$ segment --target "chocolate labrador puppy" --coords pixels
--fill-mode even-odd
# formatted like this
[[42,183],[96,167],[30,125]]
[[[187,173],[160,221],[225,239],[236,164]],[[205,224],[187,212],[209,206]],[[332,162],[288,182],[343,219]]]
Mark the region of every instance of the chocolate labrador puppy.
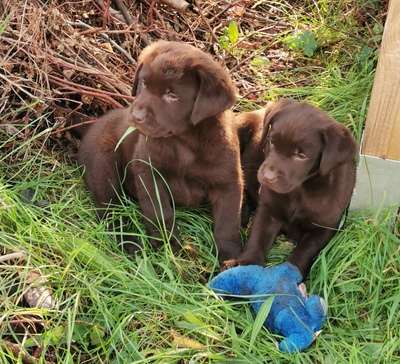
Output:
[[[105,218],[110,210],[110,206],[121,203],[119,197],[122,192],[138,202],[146,218],[145,224],[151,238],[150,242],[157,249],[168,239],[174,252],[179,248],[179,233],[174,220],[173,201],[176,206],[195,207],[207,200],[212,204],[214,227],[214,235],[220,260],[236,258],[241,250],[239,235],[243,181],[240,163],[240,150],[233,115],[229,109],[236,101],[236,91],[226,71],[208,55],[190,45],[177,42],[158,41],[143,50],[138,60],[138,66],[131,93],[136,97],[131,106],[109,112],[90,127],[82,140],[78,154],[78,162],[85,167],[84,179],[92,194],[100,218]],[[126,233],[121,239],[125,241],[124,248],[129,253],[135,252],[140,246]],[[137,129],[119,142],[130,125]]]
[[[258,201],[257,207],[246,246],[238,258],[224,262],[221,269],[226,269],[237,265],[264,264],[266,256],[278,234],[283,233],[289,238],[297,241],[297,245],[287,260],[298,267],[305,279],[316,256],[328,243],[335,234],[341,220],[342,215],[349,203],[355,183],[355,169],[353,160],[357,152],[357,143],[346,126],[337,122],[323,111],[309,104],[286,99],[271,103],[261,113],[265,112],[263,126],[261,121],[260,112],[247,113],[240,116],[241,124],[240,132],[242,144],[242,160],[245,170],[245,178],[247,186],[247,195]],[[259,169],[254,165],[263,160]]]

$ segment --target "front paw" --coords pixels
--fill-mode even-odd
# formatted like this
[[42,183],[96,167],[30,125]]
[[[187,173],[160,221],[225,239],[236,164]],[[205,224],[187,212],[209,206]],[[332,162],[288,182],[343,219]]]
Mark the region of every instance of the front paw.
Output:
[[172,253],[174,254],[178,252],[181,248],[179,233],[175,232],[174,234],[161,234],[159,230],[153,229],[155,230],[150,231],[151,238],[150,236],[149,241],[149,242],[155,251],[156,251],[161,248],[167,244],[169,244],[171,248]]
[[222,262],[220,266],[220,270],[221,272],[237,266],[239,265],[239,262],[235,259],[230,259]]
[[[124,241],[120,244],[122,245],[125,252],[126,253],[129,255],[134,255],[138,252],[140,252],[143,246],[142,245],[142,244],[137,241]],[[133,240],[132,238],[131,240]]]

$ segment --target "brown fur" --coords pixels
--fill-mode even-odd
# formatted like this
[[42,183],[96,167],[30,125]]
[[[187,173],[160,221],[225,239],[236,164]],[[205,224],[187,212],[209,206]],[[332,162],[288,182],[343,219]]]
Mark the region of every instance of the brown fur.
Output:
[[[151,238],[152,245],[157,249],[162,243],[163,229],[158,221],[163,219],[172,248],[175,252],[179,246],[179,234],[174,221],[174,213],[171,203],[170,189],[176,206],[195,207],[207,200],[213,205],[214,234],[220,261],[236,257],[240,251],[239,234],[243,181],[240,166],[240,150],[232,113],[228,109],[235,103],[236,91],[227,74],[212,58],[194,47],[184,43],[159,41],[144,49],[140,56],[132,90],[135,100],[131,106],[108,113],[89,129],[82,141],[78,154],[78,162],[85,167],[84,178],[91,192],[100,217],[104,218],[109,210],[107,205],[120,203],[118,197],[122,191],[138,202],[146,218],[145,223]],[[129,126],[134,126],[138,129],[124,139],[118,149],[114,151],[118,142]],[[127,252],[132,253],[138,248],[136,243],[123,244]],[[126,233],[122,240],[133,240]]]
[[259,183],[257,179],[257,172],[264,159],[264,155],[261,147],[260,147],[262,132],[263,134],[263,124],[266,108],[253,111],[240,113],[235,115],[237,130],[240,142],[241,158],[241,163],[244,174],[245,185],[244,194],[244,198],[242,208],[242,225],[247,225],[252,211],[256,208],[258,199],[259,187]]
[[[357,152],[357,144],[347,127],[337,122],[323,111],[309,104],[285,99],[270,104],[266,107],[263,127],[259,114],[241,115],[242,144],[245,127],[251,125],[254,131],[247,136],[247,142],[242,149],[248,196],[255,196],[259,186],[258,203],[247,244],[237,260],[231,260],[224,263],[221,269],[226,269],[236,265],[264,264],[266,255],[278,234],[283,232],[290,239],[297,240],[297,245],[287,260],[298,267],[305,278],[311,267],[313,260],[328,243],[335,234],[340,222],[343,212],[349,203],[355,183],[355,171],[353,160]],[[264,150],[264,156],[256,178],[254,161],[258,162]]]

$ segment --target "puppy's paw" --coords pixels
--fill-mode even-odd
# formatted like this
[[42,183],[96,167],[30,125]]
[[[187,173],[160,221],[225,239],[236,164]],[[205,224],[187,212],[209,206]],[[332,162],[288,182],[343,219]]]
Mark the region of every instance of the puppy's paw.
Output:
[[234,259],[230,259],[222,262],[220,266],[220,270],[221,272],[237,266],[239,265],[239,264],[238,260]]
[[134,255],[142,249],[142,245],[138,242],[129,242],[125,241],[121,244],[123,244],[123,248],[126,254],[127,253],[129,255]]

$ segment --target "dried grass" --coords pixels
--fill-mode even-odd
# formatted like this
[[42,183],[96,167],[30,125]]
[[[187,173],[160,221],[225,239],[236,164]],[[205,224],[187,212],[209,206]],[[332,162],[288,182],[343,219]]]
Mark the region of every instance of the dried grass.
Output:
[[[180,14],[170,7],[154,2],[130,2],[127,10],[121,1],[113,3],[108,7],[100,1],[89,0],[68,2],[54,0],[46,1],[4,0],[0,6],[2,31],[0,49],[0,85],[1,119],[3,124],[27,124],[28,120],[40,117],[45,114],[51,117],[51,125],[58,129],[72,110],[78,110],[92,116],[100,115],[109,109],[126,105],[133,99],[130,95],[131,82],[135,72],[137,57],[143,47],[158,39],[187,41],[204,50],[212,53],[234,73],[242,73],[241,81],[235,76],[239,88],[243,88],[245,94],[257,89],[251,81],[252,76],[247,67],[250,60],[254,55],[254,49],[260,49],[260,53],[275,40],[273,35],[288,25],[281,24],[272,7],[260,5],[253,11],[251,1],[237,2],[241,5],[231,5],[215,1],[199,3],[194,1],[185,12]],[[240,54],[230,54],[219,47],[218,42],[223,30],[231,20],[236,20],[251,39],[240,39]],[[123,16],[121,9],[128,15]]]
[[[185,11],[180,13],[159,1],[126,1],[94,0],[71,1],[51,0],[47,1],[31,0],[1,0],[0,5],[0,111],[2,124],[28,124],[29,120],[39,119],[43,115],[47,116],[40,121],[55,130],[63,126],[68,115],[74,110],[95,117],[113,108],[126,105],[133,100],[130,90],[138,55],[145,46],[158,39],[186,41],[205,51],[213,54],[229,71],[243,97],[258,103],[258,95],[264,91],[263,83],[270,82],[277,86],[299,86],[315,82],[307,73],[299,74],[297,78],[289,80],[279,77],[282,73],[305,66],[320,67],[319,61],[295,57],[282,47],[282,36],[296,30],[294,26],[287,22],[287,13],[306,12],[304,1],[256,2],[252,0],[239,0],[234,2],[206,1],[192,0]],[[231,52],[220,47],[220,38],[231,21],[237,22],[241,37]],[[265,57],[269,63],[254,70],[250,62],[257,56]],[[29,136],[31,129],[27,129],[25,137]]]

